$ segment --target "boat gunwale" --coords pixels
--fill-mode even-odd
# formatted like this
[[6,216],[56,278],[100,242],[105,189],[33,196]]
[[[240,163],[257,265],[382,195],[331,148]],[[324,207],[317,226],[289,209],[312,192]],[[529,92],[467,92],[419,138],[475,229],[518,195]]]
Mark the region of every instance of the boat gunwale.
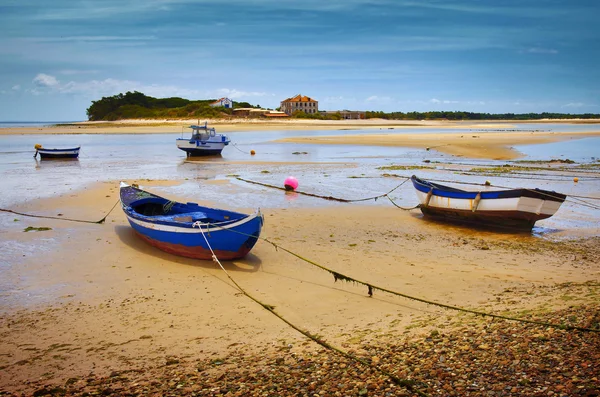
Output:
[[496,190],[490,191],[469,191],[431,182],[419,178],[414,175],[411,178],[414,188],[421,192],[428,193],[432,189],[432,195],[439,197],[469,200],[475,199],[479,193],[480,199],[485,200],[504,199],[525,197],[558,202],[563,203],[567,196],[561,193],[536,188],[532,189],[521,188]]

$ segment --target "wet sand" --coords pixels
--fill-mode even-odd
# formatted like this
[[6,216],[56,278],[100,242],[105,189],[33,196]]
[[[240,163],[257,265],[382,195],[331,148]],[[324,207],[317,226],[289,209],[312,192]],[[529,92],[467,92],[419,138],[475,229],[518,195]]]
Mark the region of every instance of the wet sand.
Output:
[[[31,249],[6,259],[18,265],[2,275],[20,280],[18,290],[6,292],[0,314],[0,392],[29,395],[36,391],[75,387],[73,395],[92,389],[104,394],[111,387],[130,387],[136,390],[184,395],[194,388],[175,391],[183,373],[201,364],[216,386],[228,370],[257,372],[278,360],[315,357],[321,364],[331,358],[320,356],[321,348],[241,293],[215,263],[175,257],[147,245],[133,233],[118,205],[103,224],[66,222],[0,213],[7,227],[2,238]],[[278,209],[264,210],[266,220],[263,237],[325,267],[376,286],[436,302],[512,316],[533,316],[586,305],[586,313],[598,313],[598,282],[600,278],[600,241],[597,237],[557,241],[521,234],[512,235],[440,224],[423,219],[418,211],[404,211],[389,207],[341,205],[333,208]],[[261,240],[246,259],[223,263],[228,273],[246,291],[292,323],[342,349],[378,362],[384,353],[367,354],[365,345],[388,346],[410,336],[424,342],[436,327],[450,334],[470,323],[475,317],[378,291],[370,298],[366,286],[334,280],[332,275]],[[24,203],[15,211],[90,220],[100,220],[118,199],[118,182],[105,182],[63,196]],[[514,334],[540,334],[545,328],[513,330]],[[220,387],[206,389],[201,395],[224,395]],[[173,181],[141,181],[149,189]],[[52,228],[45,231],[23,233],[26,226]],[[591,340],[591,354],[598,354],[599,338]],[[364,389],[369,382],[380,382],[379,374],[362,380]],[[221,360],[236,365],[219,368]],[[19,297],[18,303],[8,299],[9,295]],[[284,382],[302,382],[299,377]],[[313,370],[303,376],[316,376]]]
[[511,146],[516,145],[525,145],[546,143],[600,136],[600,131],[594,132],[506,132],[465,133],[407,134],[396,135],[388,134],[370,134],[339,136],[299,137],[279,139],[278,142],[310,143],[315,144],[340,144],[390,146],[396,146],[433,149],[450,155],[463,156],[467,158],[477,158],[499,160],[507,160],[519,158],[521,154]]
[[[375,286],[403,294],[404,298],[375,289],[371,298],[365,285],[334,280],[333,275],[261,240],[245,259],[224,263],[227,273],[247,292],[294,325],[371,364],[382,364],[389,373],[414,380],[427,395],[480,395],[489,390],[514,395],[593,393],[600,390],[600,337],[596,334],[574,332],[477,317],[414,300],[410,297],[501,315],[597,328],[600,317],[600,242],[598,230],[549,232],[548,237],[500,233],[437,223],[423,218],[418,210],[404,211],[389,205],[367,206],[342,204],[305,208],[265,208],[264,238],[328,269]],[[0,395],[193,395],[410,395],[416,395],[370,367],[324,349],[239,291],[218,264],[172,256],[145,244],[133,232],[118,204],[102,224],[35,218],[0,212],[2,273],[0,302]],[[298,128],[299,136],[285,141],[309,143],[425,147],[468,158],[511,159],[514,154],[510,145],[549,142],[599,135],[595,133],[489,132],[513,128],[509,123],[471,123],[469,128],[488,130],[480,134],[454,133],[454,128],[467,128],[465,123],[444,123],[449,133],[387,135],[379,131],[388,128],[421,128],[415,125],[380,121],[371,123],[221,124],[218,131],[263,131]],[[102,219],[118,200],[118,180],[109,180],[41,199],[32,199],[12,208],[20,212],[96,221]],[[0,134],[124,133],[179,132],[182,121],[161,125],[91,125],[0,130]],[[316,129],[373,129],[375,133],[334,137],[300,137],[302,130]],[[137,181],[149,189],[178,185],[181,181],[144,180]],[[202,185],[229,185],[231,180],[203,180]],[[579,182],[597,196],[594,179]],[[235,186],[231,194],[252,195],[244,186]],[[23,232],[28,227],[47,227],[51,230]],[[247,163],[228,161],[231,166],[247,167]],[[260,194],[284,195],[279,190]],[[233,209],[250,212],[255,208]]]

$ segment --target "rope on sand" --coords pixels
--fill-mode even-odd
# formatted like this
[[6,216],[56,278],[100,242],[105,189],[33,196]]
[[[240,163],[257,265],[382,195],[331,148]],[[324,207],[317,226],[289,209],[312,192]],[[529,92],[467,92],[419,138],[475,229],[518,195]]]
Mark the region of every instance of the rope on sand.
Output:
[[[378,286],[365,282],[335,271],[317,263],[262,237],[257,238],[272,245],[276,250],[280,249],[297,258],[333,275],[335,283],[339,280],[363,285],[368,288],[368,294],[371,298],[374,291],[377,290],[408,299],[450,310],[458,311],[478,315],[484,317],[488,317],[554,328],[565,330],[574,330],[588,332],[600,333],[600,329],[589,328],[573,326],[561,324],[556,324],[507,316],[489,313],[437,302],[409,295]],[[223,228],[215,224],[208,224],[209,226],[251,237],[257,237],[252,235],[237,231]]]
[[104,223],[106,219],[114,209],[121,199],[117,200],[117,201],[103,218],[97,221],[83,220],[78,219],[66,218],[58,216],[51,216],[39,215],[29,214],[7,209],[0,208],[0,211],[5,212],[12,213],[18,215],[30,217],[42,218],[47,219],[51,219],[67,221],[85,223],[100,224]]
[[[401,177],[406,179],[404,181],[386,193],[375,196],[359,199],[349,199],[341,198],[330,196],[326,196],[320,195],[299,191],[293,191],[296,193],[303,195],[325,199],[335,201],[348,203],[355,202],[359,202],[372,200],[376,200],[383,197],[387,197],[395,205],[399,208],[408,210],[418,208],[418,206],[410,208],[404,208],[397,205],[394,202],[389,196],[392,192],[399,188],[411,178]],[[284,188],[264,183],[245,179],[240,177],[235,178],[239,180],[248,183],[255,184],[279,190],[288,191]]]
[[421,396],[426,396],[426,394],[414,388],[415,382],[408,379],[402,379],[372,363],[351,354],[336,347],[325,341],[320,337],[300,328],[275,311],[275,307],[271,305],[262,302],[250,294],[238,284],[226,270],[216,256],[199,223],[198,227],[212,255],[212,260],[218,264],[221,269],[240,292],[258,304],[284,322],[293,329],[322,346],[343,356],[373,369],[390,378],[394,383],[407,389]]

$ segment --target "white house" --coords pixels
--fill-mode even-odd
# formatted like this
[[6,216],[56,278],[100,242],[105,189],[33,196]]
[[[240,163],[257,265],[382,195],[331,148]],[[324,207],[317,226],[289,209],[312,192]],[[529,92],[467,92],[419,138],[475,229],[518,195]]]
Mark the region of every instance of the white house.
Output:
[[209,104],[212,107],[218,107],[233,108],[233,102],[231,99],[227,98],[221,98]]

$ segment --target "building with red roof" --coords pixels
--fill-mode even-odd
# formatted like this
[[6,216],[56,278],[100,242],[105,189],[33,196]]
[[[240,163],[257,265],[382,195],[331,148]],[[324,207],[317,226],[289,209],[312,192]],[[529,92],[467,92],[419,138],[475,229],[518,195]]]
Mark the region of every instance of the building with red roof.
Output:
[[295,111],[302,111],[307,114],[318,113],[318,101],[315,100],[307,96],[303,96],[299,94],[295,96],[287,99],[283,101],[282,100],[280,110],[291,116]]

